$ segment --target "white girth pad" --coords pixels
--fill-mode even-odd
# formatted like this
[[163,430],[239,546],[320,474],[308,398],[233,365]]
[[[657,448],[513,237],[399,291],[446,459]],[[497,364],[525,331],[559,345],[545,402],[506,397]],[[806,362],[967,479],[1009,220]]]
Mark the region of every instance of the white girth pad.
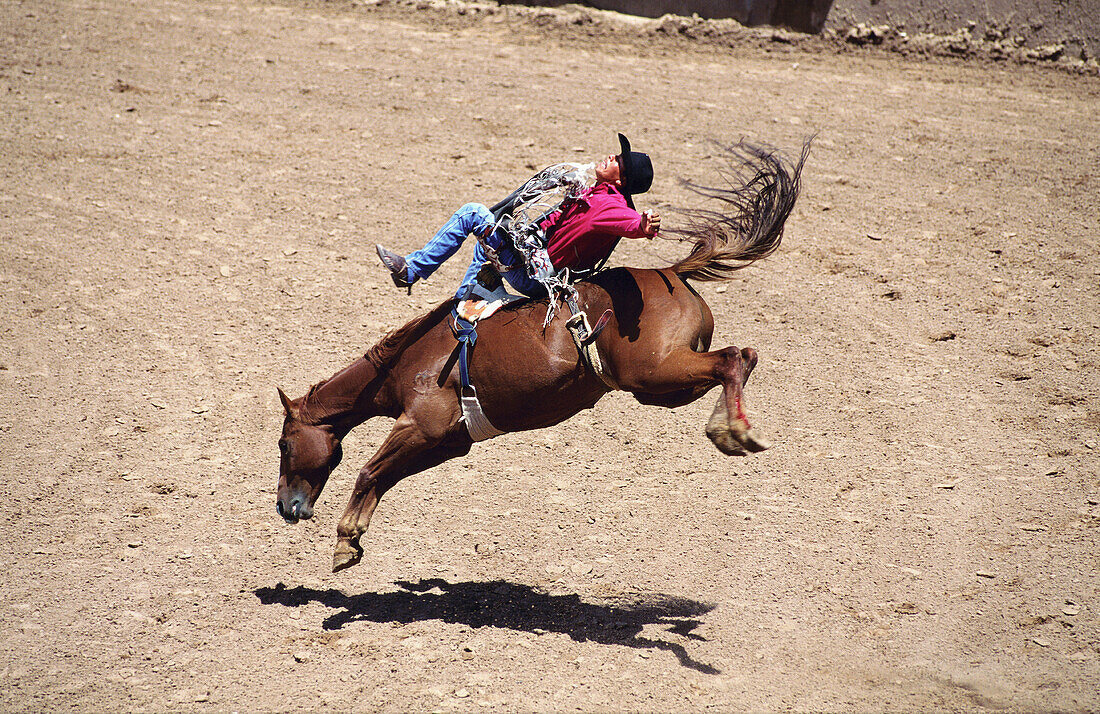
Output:
[[460,393],[462,416],[470,436],[474,442],[483,441],[506,432],[496,428],[488,419],[481,406],[476,394],[476,390],[471,386],[468,393]]

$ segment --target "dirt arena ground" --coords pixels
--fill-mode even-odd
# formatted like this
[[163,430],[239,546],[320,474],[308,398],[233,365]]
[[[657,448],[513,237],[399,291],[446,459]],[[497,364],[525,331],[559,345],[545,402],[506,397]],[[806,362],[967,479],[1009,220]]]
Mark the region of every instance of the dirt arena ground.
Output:
[[[7,506],[0,522],[0,710],[161,711],[378,710],[391,711],[1092,710],[1100,709],[1100,254],[1100,80],[1040,67],[811,50],[784,42],[718,49],[649,31],[606,33],[591,24],[545,27],[537,13],[209,0],[61,0],[0,3],[0,306],[0,458]],[[354,359],[387,332],[448,296],[465,268],[464,253],[409,296],[394,289],[372,255],[375,241],[411,251],[464,200],[493,202],[542,165],[612,152],[617,129],[653,157],[659,176],[639,206],[660,208],[669,226],[691,201],[677,177],[714,178],[713,140],[761,139],[792,153],[817,134],[781,251],[725,284],[698,286],[716,313],[715,345],[755,346],[762,359],[747,388],[749,414],[776,446],[742,460],[723,457],[702,434],[713,399],[672,411],[640,405],[621,392],[555,429],[506,435],[399,485],[381,502],[359,567],[330,574],[336,522],[357,471],[390,427],[383,419],[354,431],[312,521],[289,527],[274,512],[281,387],[294,397]],[[683,244],[624,241],[613,263],[662,266],[685,254]]]

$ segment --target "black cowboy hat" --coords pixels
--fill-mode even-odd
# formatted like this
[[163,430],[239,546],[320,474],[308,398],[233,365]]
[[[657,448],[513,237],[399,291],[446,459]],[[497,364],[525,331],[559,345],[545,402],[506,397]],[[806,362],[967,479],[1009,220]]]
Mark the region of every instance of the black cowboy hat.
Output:
[[645,193],[651,187],[653,176],[652,164],[649,156],[644,153],[631,151],[629,140],[622,133],[618,133],[621,149],[619,160],[622,184],[622,191],[630,208],[635,208],[631,197],[635,194]]

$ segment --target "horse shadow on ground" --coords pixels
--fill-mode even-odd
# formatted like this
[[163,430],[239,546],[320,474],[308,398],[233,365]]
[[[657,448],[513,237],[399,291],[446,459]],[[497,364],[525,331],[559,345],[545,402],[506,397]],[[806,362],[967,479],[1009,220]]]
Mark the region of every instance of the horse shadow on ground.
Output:
[[662,625],[668,632],[693,641],[707,641],[693,631],[701,625],[700,617],[714,610],[714,605],[664,594],[638,593],[588,602],[576,594],[551,594],[529,586],[501,580],[452,583],[438,577],[413,581],[396,581],[398,591],[348,596],[335,589],[319,590],[301,586],[289,588],[284,584],[254,590],[263,605],[278,604],[293,608],[315,601],[336,611],[321,624],[325,630],[338,630],[351,623],[362,621],[381,623],[397,622],[407,623],[435,620],[477,628],[486,626],[540,634],[551,632],[566,634],[575,641],[672,652],[682,665],[705,674],[719,674],[720,670],[693,658],[682,644],[642,635],[646,625]]

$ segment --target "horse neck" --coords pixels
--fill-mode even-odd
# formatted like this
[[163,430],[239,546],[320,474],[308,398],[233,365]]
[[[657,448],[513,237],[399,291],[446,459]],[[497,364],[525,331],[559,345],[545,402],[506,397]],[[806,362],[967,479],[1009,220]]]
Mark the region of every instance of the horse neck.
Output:
[[368,419],[383,413],[383,409],[376,402],[380,384],[378,371],[367,359],[360,358],[328,379],[312,387],[300,406],[304,418],[314,425],[329,425],[334,427],[341,436]]

